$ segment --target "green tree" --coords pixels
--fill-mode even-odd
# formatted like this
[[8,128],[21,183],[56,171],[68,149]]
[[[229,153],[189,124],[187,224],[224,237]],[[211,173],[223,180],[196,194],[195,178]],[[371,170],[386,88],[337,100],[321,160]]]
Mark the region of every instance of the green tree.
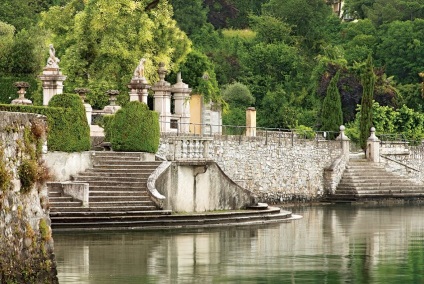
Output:
[[393,76],[396,81],[402,84],[416,83],[420,81],[418,74],[422,71],[422,66],[424,66],[424,36],[423,32],[424,26],[424,19],[416,19],[413,21],[396,21],[386,25],[380,29],[381,34],[379,43],[376,50],[376,57],[380,65],[386,66],[386,72],[389,76]]
[[321,130],[334,132],[338,132],[339,128],[343,123],[343,119],[342,108],[341,102],[340,95],[337,84],[340,76],[338,72],[331,80],[327,90],[327,94],[323,102],[322,110],[321,115]]
[[[219,104],[223,102],[221,93],[219,89],[218,84],[214,70],[214,67],[206,55],[201,52],[197,50],[193,49],[188,55],[186,59],[180,66],[179,70],[182,74],[184,82],[188,84],[191,89],[192,87],[193,93],[201,94],[205,102],[212,101]],[[174,72],[171,76],[171,80],[175,81],[176,74]]]
[[316,51],[322,43],[325,43],[332,33],[328,33],[328,28],[332,18],[336,17],[325,1],[319,0],[271,0],[261,6],[263,7],[262,11],[263,15],[271,16],[280,19],[288,24],[292,27],[292,34],[302,40],[303,46],[312,51]]
[[408,20],[412,20],[424,17],[424,3],[420,0],[375,0],[372,7],[366,7],[365,10],[366,15],[374,24],[379,25],[389,23],[398,20],[403,21]]
[[346,0],[343,9],[345,14],[347,14],[355,18],[364,19],[366,16],[366,9],[372,6],[376,0]]
[[177,22],[178,26],[189,36],[190,36],[198,31],[200,27],[201,27],[207,23],[207,9],[203,5],[203,0],[193,0],[189,1],[181,0],[171,0],[169,1],[173,8],[174,14],[174,18]]
[[255,101],[255,99],[246,85],[237,82],[224,86],[222,93],[223,95],[223,99],[227,102],[229,107],[228,111],[223,114],[223,124],[230,125],[245,125],[245,118],[246,108],[253,105]]
[[170,70],[176,70],[189,51],[191,44],[186,35],[177,27],[176,22],[172,18],[172,7],[165,1],[161,1],[155,6],[151,6],[151,1],[113,0],[94,0],[90,1],[72,0],[64,7],[52,7],[48,12],[44,13],[41,25],[52,32],[52,39],[61,61],[60,66],[68,77],[66,87],[70,90],[82,86],[90,88],[92,92],[88,95],[88,99],[95,108],[103,108],[102,98],[106,89],[120,89],[122,94],[126,94],[128,90],[126,86],[132,77],[133,71],[142,57],[146,58],[145,73],[148,80],[152,83],[158,80],[157,69],[160,62],[164,62]]
[[361,108],[360,131],[360,144],[361,148],[365,150],[367,141],[370,135],[370,129],[372,125],[373,113],[373,101],[375,80],[375,76],[373,63],[371,54],[369,55],[363,67],[361,75],[361,81],[363,88],[363,93],[361,103]]
[[13,44],[14,38],[15,27],[4,22],[0,22],[0,73],[4,73],[7,63],[6,65],[7,60],[7,56],[11,49]]

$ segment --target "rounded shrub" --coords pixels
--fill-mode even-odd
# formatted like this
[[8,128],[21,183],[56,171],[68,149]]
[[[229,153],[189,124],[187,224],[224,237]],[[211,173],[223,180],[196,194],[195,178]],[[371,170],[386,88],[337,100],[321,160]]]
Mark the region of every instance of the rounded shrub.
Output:
[[63,119],[54,119],[50,120],[49,128],[53,128],[55,131],[49,132],[48,143],[49,150],[53,151],[56,150],[68,152],[77,152],[89,150],[91,145],[90,142],[90,129],[87,120],[84,106],[79,96],[75,94],[59,94],[61,95],[56,95],[49,101],[49,107],[57,107],[66,109],[65,111]]
[[21,192],[26,193],[30,191],[32,187],[35,183],[37,179],[37,174],[38,170],[36,162],[33,160],[22,160],[22,161],[18,168],[18,174],[21,184]]
[[106,137],[109,137],[113,149],[116,151],[143,152],[156,153],[158,149],[160,136],[159,121],[158,113],[149,110],[147,104],[135,101],[129,103],[115,114],[112,120],[105,124]]

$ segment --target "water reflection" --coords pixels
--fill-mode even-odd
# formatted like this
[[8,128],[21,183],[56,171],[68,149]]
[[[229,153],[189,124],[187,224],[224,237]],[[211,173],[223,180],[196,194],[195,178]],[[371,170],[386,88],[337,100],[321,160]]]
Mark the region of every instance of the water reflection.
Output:
[[424,283],[424,230],[423,207],[417,206],[358,206],[345,205],[337,206],[310,207],[292,210],[297,214],[304,215],[303,219],[287,223],[256,227],[229,228],[184,232],[138,232],[72,233],[54,234],[56,254],[60,283],[321,283],[398,283],[402,281],[406,283]]

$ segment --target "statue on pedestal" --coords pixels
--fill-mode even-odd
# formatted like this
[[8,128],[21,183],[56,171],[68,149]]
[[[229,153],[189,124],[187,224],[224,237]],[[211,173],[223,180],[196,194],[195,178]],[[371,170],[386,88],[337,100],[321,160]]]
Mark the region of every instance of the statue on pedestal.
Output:
[[58,63],[60,62],[59,57],[58,59],[55,55],[55,50],[52,43],[51,45],[50,43],[49,48],[49,58],[48,58],[46,67],[49,68],[59,68],[59,67]]
[[146,60],[145,58],[142,58],[139,63],[139,64],[136,68],[133,75],[133,78],[143,78],[145,77],[144,73],[145,67],[144,69],[144,64]]

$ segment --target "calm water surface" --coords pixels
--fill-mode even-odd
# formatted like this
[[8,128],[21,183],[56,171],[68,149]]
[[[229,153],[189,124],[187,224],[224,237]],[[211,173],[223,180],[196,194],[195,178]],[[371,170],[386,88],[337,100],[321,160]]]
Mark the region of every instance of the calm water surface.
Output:
[[295,213],[302,215],[303,219],[290,222],[258,227],[241,227],[194,231],[115,232],[97,233],[54,233],[56,257],[60,283],[98,284],[119,283],[316,283],[424,283],[424,206],[390,206],[341,205],[339,206],[322,206],[290,209]]

